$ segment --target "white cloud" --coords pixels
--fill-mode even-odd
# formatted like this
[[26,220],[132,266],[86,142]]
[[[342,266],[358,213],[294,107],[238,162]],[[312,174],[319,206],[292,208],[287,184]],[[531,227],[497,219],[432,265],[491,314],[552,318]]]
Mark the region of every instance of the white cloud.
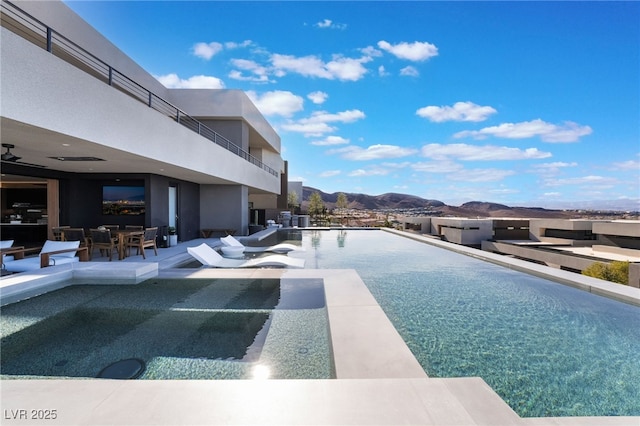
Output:
[[338,154],[344,159],[356,161],[362,161],[404,157],[415,154],[418,150],[392,145],[386,145],[378,144],[364,148],[356,146],[351,146],[343,148],[331,150],[326,153],[331,154]]
[[383,168],[375,167],[374,168],[364,169],[358,169],[353,171],[348,174],[349,177],[354,177],[377,176],[384,176],[389,175],[390,171]]
[[240,43],[234,42],[225,42],[224,45],[225,48],[230,50],[240,48],[248,47],[252,45],[254,43],[250,40],[246,40]]
[[336,113],[329,113],[325,111],[319,111],[312,113],[310,118],[301,120],[301,121],[316,122],[335,122],[350,123],[365,118],[365,114],[359,110],[355,109]]
[[214,55],[222,51],[223,47],[222,43],[214,42],[207,43],[201,42],[194,44],[192,50],[194,55],[198,57],[202,58],[206,60],[210,60]]
[[285,117],[291,117],[294,113],[303,109],[303,98],[288,91],[276,91],[266,92],[261,95],[256,94],[253,90],[246,93],[263,115],[270,116],[277,115]]
[[495,109],[489,106],[482,106],[475,104],[472,102],[457,102],[452,106],[428,106],[421,108],[416,111],[417,115],[428,119],[433,122],[456,121],[463,121],[478,122],[486,120],[491,115],[497,112]]
[[448,180],[470,182],[481,182],[498,181],[503,179],[508,176],[515,174],[515,171],[491,168],[489,169],[468,169],[457,171],[447,176]]
[[454,173],[459,171],[463,169],[463,166],[459,164],[452,161],[444,160],[446,161],[419,162],[411,164],[411,168],[416,171],[430,173]]
[[320,91],[317,91],[307,94],[307,98],[311,100],[314,104],[320,104],[324,103],[327,99],[328,98],[328,94],[324,92]]
[[315,24],[317,27],[322,28],[327,28],[331,27],[332,21],[328,19],[324,19],[324,20]]
[[488,136],[493,136],[501,138],[516,139],[530,138],[538,135],[542,141],[549,142],[576,142],[581,136],[585,136],[592,133],[592,129],[588,126],[582,126],[576,123],[568,121],[561,125],[557,125],[545,122],[540,119],[527,122],[513,123],[506,123],[495,126],[489,127],[476,131],[463,131],[455,134],[454,137],[458,138],[467,137],[473,137],[477,139],[482,139]]
[[225,87],[224,83],[218,78],[210,76],[199,75],[197,76],[193,76],[187,79],[180,79],[177,74],[174,73],[162,76],[155,76],[156,79],[167,88],[215,89],[221,89]]
[[325,19],[315,24],[316,27],[324,29],[325,28],[334,29],[338,29],[342,30],[346,28],[348,26],[345,24],[335,23],[331,20],[329,19]]
[[270,81],[268,76],[248,76],[244,75],[241,71],[235,70],[229,71],[228,77],[231,79],[241,81],[247,81],[257,83],[267,83]]
[[277,69],[285,73],[287,72],[292,72],[307,76],[324,78],[329,79],[335,78],[326,70],[325,65],[321,59],[315,56],[296,57],[292,55],[273,54],[271,57],[271,64]]
[[576,167],[578,163],[574,162],[569,163],[565,162],[554,162],[550,163],[545,163],[534,166],[535,168],[542,169],[553,169],[553,170],[561,168],[570,167]]
[[301,119],[296,122],[287,123],[281,126],[284,130],[303,133],[307,136],[320,136],[326,133],[334,132],[337,128],[328,124],[329,123],[337,122],[344,123],[350,123],[365,118],[365,114],[361,111],[357,110],[349,110],[337,113],[329,113],[325,111],[315,111],[310,117]]
[[311,143],[312,145],[321,146],[327,146],[338,145],[349,144],[351,140],[343,138],[339,136],[329,136],[321,140],[312,141]]
[[576,167],[578,164],[575,162],[568,163],[564,162],[553,162],[551,163],[546,163],[534,165],[533,167],[536,171],[547,174],[554,174],[558,173],[562,169],[570,167]]
[[438,48],[434,45],[427,42],[417,42],[411,43],[403,42],[393,45],[384,40],[378,42],[378,47],[390,53],[399,58],[414,61],[423,61],[438,55]]
[[543,194],[546,197],[551,197],[556,198],[562,196],[562,193],[558,192],[547,192]]
[[329,171],[325,171],[319,174],[319,177],[323,177],[323,178],[336,176],[341,174],[341,171],[339,170],[327,170]]
[[267,68],[260,65],[253,61],[244,59],[232,59],[231,64],[241,70],[247,71],[253,74],[253,76],[247,77],[243,75],[240,71],[234,70],[229,73],[229,77],[233,79],[244,81],[263,82],[269,82],[268,72]]
[[388,73],[383,65],[380,65],[378,68],[378,75],[382,77],[387,76],[390,74]]
[[292,122],[290,123],[285,123],[280,126],[283,130],[292,132],[301,133],[308,137],[312,136],[316,137],[320,136],[324,134],[333,132],[337,130],[337,128],[321,122]]
[[275,74],[280,77],[286,75],[287,72],[297,73],[303,76],[321,78],[332,80],[337,79],[343,81],[356,81],[362,78],[368,71],[362,64],[368,62],[372,59],[367,56],[358,59],[342,57],[338,55],[334,56],[333,60],[326,63],[316,56],[311,55],[303,57],[296,57],[292,55],[273,54],[270,59],[272,64],[275,69]]
[[604,187],[608,187],[618,182],[616,178],[592,175],[588,175],[588,176],[558,179],[550,179],[545,182],[546,186],[578,185],[588,185],[591,187],[595,186]]
[[329,71],[333,75],[340,80],[345,81],[356,81],[362,78],[368,71],[362,64],[370,61],[370,58],[362,58],[356,59],[337,56],[331,61],[326,64],[326,67]]
[[399,163],[391,162],[386,162],[382,163],[382,166],[389,168],[396,169],[402,169],[410,166],[411,163],[406,161],[404,162]]
[[625,170],[640,171],[640,160],[629,160],[627,161],[621,162],[617,162],[613,163],[613,167],[617,170]]
[[495,189],[489,189],[487,192],[494,194],[500,195],[511,194],[517,194],[521,192],[521,191],[515,189],[505,188],[497,188]]
[[368,46],[368,47],[360,49],[364,56],[369,57],[381,57],[384,53],[372,46]]
[[240,43],[236,42],[225,42],[224,45],[222,43],[216,42],[205,43],[203,42],[196,43],[192,48],[192,52],[194,56],[199,57],[206,60],[210,60],[214,56],[223,50],[223,48],[230,49],[230,50],[249,46],[253,44],[251,40],[246,40]]
[[453,158],[463,161],[479,161],[510,160],[538,159],[551,157],[552,153],[540,151],[536,148],[528,148],[524,150],[509,147],[485,145],[486,146],[479,146],[464,144],[449,144],[445,145],[439,144],[429,144],[422,147],[422,156],[438,160],[444,159]]
[[401,69],[400,71],[400,75],[403,76],[417,77],[419,76],[419,72],[415,67],[411,66],[407,66],[407,67]]

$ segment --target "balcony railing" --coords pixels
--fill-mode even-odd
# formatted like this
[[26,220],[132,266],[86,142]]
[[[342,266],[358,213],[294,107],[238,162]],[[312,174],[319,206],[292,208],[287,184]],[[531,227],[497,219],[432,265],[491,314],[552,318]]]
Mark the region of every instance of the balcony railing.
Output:
[[173,120],[177,123],[187,128],[277,177],[279,173],[240,147],[172,104],[156,95],[100,59],[82,48],[64,36],[8,1],[2,0],[1,4],[2,16],[2,26],[82,70]]

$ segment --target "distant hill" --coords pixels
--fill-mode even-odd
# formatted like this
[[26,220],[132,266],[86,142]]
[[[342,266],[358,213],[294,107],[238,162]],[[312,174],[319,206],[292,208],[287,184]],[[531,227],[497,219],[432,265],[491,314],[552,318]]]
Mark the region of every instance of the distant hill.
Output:
[[[358,193],[344,193],[347,197],[349,209],[366,209],[370,210],[381,209],[433,208],[446,206],[443,202],[436,200],[429,200],[410,195],[394,193],[390,193],[374,196]],[[334,209],[337,201],[338,193],[327,194],[315,188],[303,186],[303,199],[302,206],[305,211],[307,207],[309,198],[313,192],[319,192],[325,205],[329,209]]]
[[[438,200],[431,200],[411,195],[395,193],[388,193],[376,196],[359,193],[346,193],[349,209],[369,210],[402,209],[424,209],[430,211],[432,215],[470,217],[500,217],[537,218],[568,218],[575,217],[574,213],[561,210],[555,210],[533,207],[512,207],[495,203],[475,201],[465,203],[460,206],[450,206]],[[311,187],[303,186],[303,194],[302,209],[307,211],[309,198],[314,191],[319,193],[327,209],[334,209],[339,193],[327,193]]]

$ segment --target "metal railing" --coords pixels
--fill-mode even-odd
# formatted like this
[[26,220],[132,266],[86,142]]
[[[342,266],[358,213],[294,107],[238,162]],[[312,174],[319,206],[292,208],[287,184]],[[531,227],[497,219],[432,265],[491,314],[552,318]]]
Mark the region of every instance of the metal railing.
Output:
[[2,16],[2,26],[82,70],[173,120],[177,123],[189,129],[260,168],[277,177],[279,173],[237,145],[172,104],[142,86],[56,31],[32,16],[9,1],[2,0],[1,4]]

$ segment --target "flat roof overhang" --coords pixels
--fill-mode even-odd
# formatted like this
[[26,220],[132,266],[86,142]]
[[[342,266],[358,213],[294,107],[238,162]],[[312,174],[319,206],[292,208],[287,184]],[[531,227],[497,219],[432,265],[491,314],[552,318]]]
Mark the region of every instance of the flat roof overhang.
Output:
[[[87,173],[127,173],[156,174],[200,184],[210,184],[233,185],[238,183],[215,176],[196,171],[169,163],[138,155],[49,130],[1,117],[0,122],[0,132],[2,143],[8,143],[16,146],[10,151],[21,159],[16,162],[2,162],[3,173],[7,170],[11,173],[18,174],[12,165],[37,168],[42,168],[46,170],[80,174]],[[106,161],[61,161],[54,158],[63,157],[79,157],[77,156],[98,158]],[[249,192],[264,193],[269,193],[253,188]]]

